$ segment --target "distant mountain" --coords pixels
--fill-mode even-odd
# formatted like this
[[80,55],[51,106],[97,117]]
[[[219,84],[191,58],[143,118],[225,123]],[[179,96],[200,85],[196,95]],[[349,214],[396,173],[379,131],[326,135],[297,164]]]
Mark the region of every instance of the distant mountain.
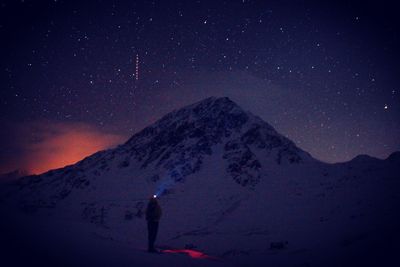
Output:
[[303,251],[320,251],[321,247],[328,246],[340,250],[345,248],[347,243],[371,246],[369,236],[387,236],[383,229],[388,229],[398,222],[396,200],[400,194],[398,174],[400,170],[399,151],[384,161],[362,155],[346,163],[329,164],[318,161],[260,118],[242,109],[228,98],[211,97],[172,112],[133,136],[125,143],[113,149],[98,152],[73,165],[38,175],[24,177],[3,191],[3,205],[12,206],[37,217],[60,218],[89,225],[96,235],[139,246],[146,243],[145,225],[143,214],[149,195],[158,194],[163,211],[163,215],[158,244],[179,247],[195,246],[206,252],[224,257],[269,253],[273,243],[286,244],[290,252]]

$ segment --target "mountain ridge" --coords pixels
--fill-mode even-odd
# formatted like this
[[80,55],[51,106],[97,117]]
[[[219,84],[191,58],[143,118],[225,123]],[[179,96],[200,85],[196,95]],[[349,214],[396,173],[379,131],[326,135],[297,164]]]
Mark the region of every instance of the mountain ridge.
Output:
[[[164,144],[161,140],[150,144],[152,151],[145,152],[143,148],[139,149],[135,148],[144,139],[150,135],[159,134],[161,128],[176,123],[175,117],[183,117],[186,119],[190,118],[191,112],[198,112],[198,110],[209,111],[209,113],[201,113],[207,120],[210,115],[218,114],[207,109],[214,104],[218,107],[223,106],[221,110],[227,112],[232,111],[237,112],[232,121],[238,119],[239,125],[232,124],[235,126],[243,126],[251,117],[255,124],[251,129],[241,136],[242,141],[247,145],[255,145],[262,149],[267,147],[271,148],[277,145],[272,143],[285,144],[289,145],[289,149],[281,151],[276,160],[280,164],[284,155],[289,156],[289,161],[298,163],[303,159],[294,153],[298,151],[305,154],[307,160],[313,160],[321,162],[325,164],[331,164],[314,158],[307,152],[296,146],[294,142],[280,134],[270,125],[259,117],[248,111],[244,111],[234,102],[227,97],[218,97],[212,96],[172,111],[163,116],[150,125],[134,134],[124,143],[114,148],[99,151],[82,159],[76,163],[59,168],[47,171],[41,174],[28,176],[38,176],[73,166],[80,165],[84,162],[92,161],[100,155],[111,152],[111,153],[130,150],[130,155],[136,157],[139,161],[143,161],[142,168],[146,168],[152,162],[159,159],[157,166],[158,167],[168,159],[168,153],[173,153],[170,151],[166,153],[162,150],[158,150],[154,147],[167,145],[175,147],[182,136],[179,132],[185,127],[174,129],[174,135],[169,132],[166,136],[167,140]],[[361,154],[348,161],[342,163],[354,162],[366,160],[382,160],[368,155]],[[208,139],[198,145],[199,151],[209,155],[211,152],[207,142],[212,142]],[[205,134],[205,129],[193,128],[189,135],[190,138],[201,136]],[[239,144],[233,141],[226,144],[227,151],[238,148]],[[220,131],[219,136],[212,136],[212,138],[218,137],[215,143],[221,142],[222,135]],[[387,159],[397,158],[398,152],[393,152]],[[121,162],[121,166],[126,166],[131,160],[127,159]],[[199,162],[193,164],[190,168],[197,169]],[[264,140],[269,135],[273,137],[271,140]],[[187,120],[185,121],[192,123],[194,121]],[[230,153],[226,153],[227,159]],[[125,149],[127,145],[130,149]],[[289,155],[293,155],[292,159]]]

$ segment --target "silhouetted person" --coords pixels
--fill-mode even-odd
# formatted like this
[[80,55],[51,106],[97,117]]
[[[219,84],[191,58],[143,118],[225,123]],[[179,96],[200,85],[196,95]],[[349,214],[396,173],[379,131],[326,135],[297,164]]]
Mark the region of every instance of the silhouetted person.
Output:
[[159,222],[162,213],[161,208],[156,198],[157,197],[151,197],[147,206],[146,213],[146,217],[148,229],[148,251],[151,252],[157,252],[157,251],[154,246],[158,230]]

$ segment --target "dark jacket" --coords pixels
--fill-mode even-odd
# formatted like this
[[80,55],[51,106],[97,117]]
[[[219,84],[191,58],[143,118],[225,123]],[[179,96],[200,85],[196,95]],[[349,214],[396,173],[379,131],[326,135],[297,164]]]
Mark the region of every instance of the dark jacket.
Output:
[[151,199],[148,204],[146,211],[146,220],[149,221],[157,222],[160,220],[162,213],[161,208],[156,199]]

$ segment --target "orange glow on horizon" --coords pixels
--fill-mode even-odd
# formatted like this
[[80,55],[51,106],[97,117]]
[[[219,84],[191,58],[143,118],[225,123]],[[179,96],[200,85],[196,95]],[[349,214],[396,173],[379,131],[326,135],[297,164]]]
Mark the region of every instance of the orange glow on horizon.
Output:
[[23,169],[32,174],[39,174],[49,170],[63,167],[67,165],[73,164],[98,151],[113,147],[125,141],[126,137],[117,134],[105,133],[87,124],[81,123],[39,123],[35,122],[24,126],[22,131],[23,135],[20,144],[24,151],[24,153],[17,164],[19,169]]

